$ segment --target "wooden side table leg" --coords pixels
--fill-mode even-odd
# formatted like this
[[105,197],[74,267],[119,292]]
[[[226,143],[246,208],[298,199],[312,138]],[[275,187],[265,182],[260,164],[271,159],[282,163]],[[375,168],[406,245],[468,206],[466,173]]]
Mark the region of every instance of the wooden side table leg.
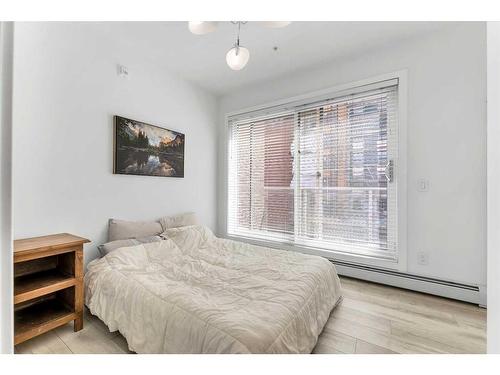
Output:
[[77,278],[77,282],[75,286],[74,305],[75,312],[76,312],[78,317],[74,322],[74,333],[82,329],[83,329],[84,292],[83,283],[83,245],[79,250],[75,252],[75,277]]
[[77,313],[78,315],[78,319],[77,317],[74,321],[74,332],[75,332],[79,331],[83,329],[83,311]]

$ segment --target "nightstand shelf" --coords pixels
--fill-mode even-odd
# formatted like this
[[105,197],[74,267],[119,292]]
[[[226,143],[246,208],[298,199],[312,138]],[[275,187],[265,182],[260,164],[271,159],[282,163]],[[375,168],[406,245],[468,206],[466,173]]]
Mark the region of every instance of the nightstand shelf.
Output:
[[83,328],[83,244],[89,242],[87,239],[65,233],[60,234],[14,241],[14,328],[15,334],[14,341],[15,345],[74,320],[74,330],[77,331]]
[[14,285],[14,304],[18,304],[29,300],[35,297],[49,294],[75,285],[77,280],[74,276],[66,274],[56,269],[48,270],[21,276],[15,278]]
[[50,330],[76,319],[77,315],[73,309],[58,298],[54,296],[23,308],[15,313],[15,344],[20,343],[30,338],[37,336]]

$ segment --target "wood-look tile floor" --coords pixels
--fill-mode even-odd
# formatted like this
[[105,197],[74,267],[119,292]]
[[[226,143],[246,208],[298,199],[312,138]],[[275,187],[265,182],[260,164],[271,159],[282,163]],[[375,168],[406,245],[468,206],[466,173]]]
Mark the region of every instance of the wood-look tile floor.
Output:
[[[344,299],[332,313],[314,349],[314,353],[366,353],[486,353],[486,310],[474,305],[452,300],[358,280],[341,277]],[[84,330],[74,333],[72,323],[15,346],[15,353],[131,353],[124,337],[118,332],[110,333],[105,324],[87,312],[85,316]]]

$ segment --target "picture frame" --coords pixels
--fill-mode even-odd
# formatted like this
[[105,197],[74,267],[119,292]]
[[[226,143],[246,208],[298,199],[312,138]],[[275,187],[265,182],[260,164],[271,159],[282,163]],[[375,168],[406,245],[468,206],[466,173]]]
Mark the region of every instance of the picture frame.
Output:
[[113,150],[113,173],[116,174],[184,178],[184,164],[185,136],[183,133],[121,116],[114,115]]

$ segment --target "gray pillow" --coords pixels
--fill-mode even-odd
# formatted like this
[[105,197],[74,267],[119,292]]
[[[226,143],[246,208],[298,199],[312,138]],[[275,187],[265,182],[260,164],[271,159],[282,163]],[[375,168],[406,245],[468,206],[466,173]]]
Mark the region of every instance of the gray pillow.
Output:
[[164,232],[167,229],[182,227],[185,226],[197,225],[198,221],[195,213],[185,213],[177,215],[163,217],[159,220]]
[[155,221],[129,221],[113,219],[110,219],[108,229],[108,240],[109,242],[117,240],[136,238],[141,237],[154,236],[158,235],[163,232],[162,226],[159,222]]
[[159,236],[147,236],[149,237],[144,237],[133,239],[116,240],[98,246],[98,250],[99,250],[102,256],[104,256],[115,250],[119,248],[126,247],[134,246],[139,244],[144,243],[158,242],[162,240]]

